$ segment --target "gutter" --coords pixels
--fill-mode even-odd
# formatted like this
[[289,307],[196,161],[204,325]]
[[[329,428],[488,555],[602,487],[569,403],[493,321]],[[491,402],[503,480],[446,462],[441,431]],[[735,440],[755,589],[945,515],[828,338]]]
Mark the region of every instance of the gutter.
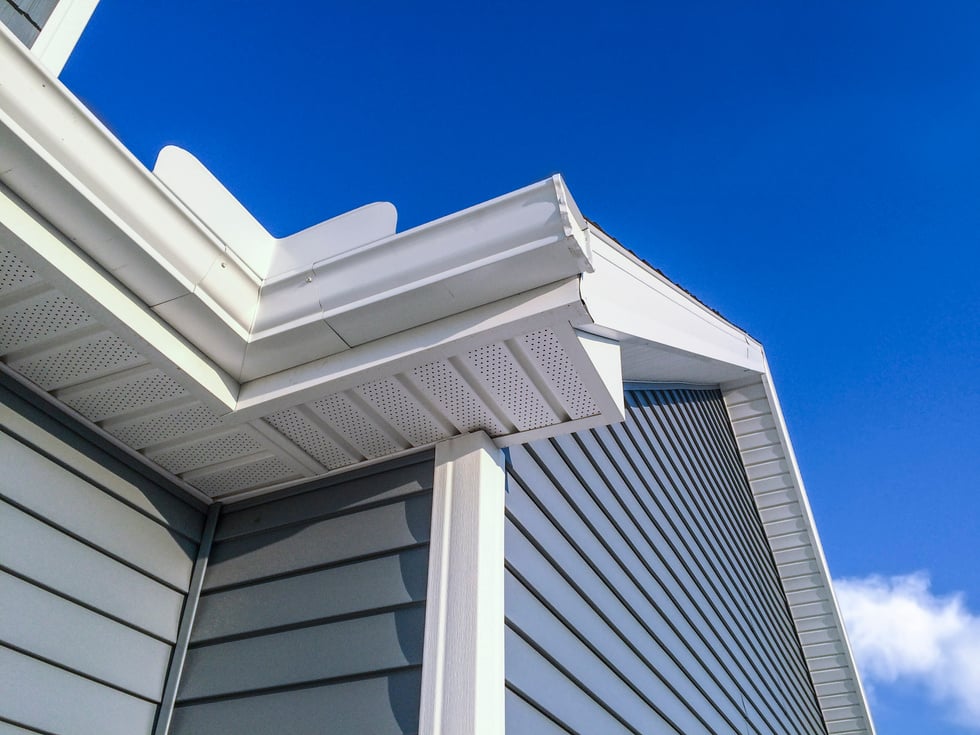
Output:
[[[587,226],[560,175],[403,233],[393,234],[394,212],[391,205],[371,205],[278,241],[267,234],[269,253],[256,255],[255,242],[231,242],[233,232],[265,232],[205,170],[203,175],[171,150],[158,177],[146,169],[107,129],[4,28],[0,33],[0,183],[60,232],[70,234],[65,247],[82,251],[94,266],[133,295],[133,309],[150,309],[196,352],[228,376],[232,394],[247,383],[410,329],[593,270]],[[216,214],[195,205],[202,196],[199,186],[209,187],[203,199],[230,197],[234,205]],[[228,218],[246,217],[243,227],[228,227]]]

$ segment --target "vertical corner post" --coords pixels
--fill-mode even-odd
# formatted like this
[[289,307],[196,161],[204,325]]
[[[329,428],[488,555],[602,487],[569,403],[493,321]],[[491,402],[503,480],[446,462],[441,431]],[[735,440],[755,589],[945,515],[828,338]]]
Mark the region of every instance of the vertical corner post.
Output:
[[419,732],[428,735],[504,735],[504,511],[505,473],[502,453],[483,431],[446,440],[436,446],[432,520],[424,644]]

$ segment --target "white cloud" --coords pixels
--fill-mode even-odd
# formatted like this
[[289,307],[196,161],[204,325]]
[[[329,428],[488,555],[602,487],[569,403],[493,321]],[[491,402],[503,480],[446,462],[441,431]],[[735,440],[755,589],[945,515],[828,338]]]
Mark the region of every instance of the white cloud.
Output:
[[891,577],[871,576],[866,578],[836,580],[834,584],[851,643],[863,680],[868,684],[904,681],[924,685],[935,700],[949,708],[951,716],[962,725],[980,730],[980,617],[967,610],[962,594],[940,597],[931,593],[929,576],[923,572],[909,575]]

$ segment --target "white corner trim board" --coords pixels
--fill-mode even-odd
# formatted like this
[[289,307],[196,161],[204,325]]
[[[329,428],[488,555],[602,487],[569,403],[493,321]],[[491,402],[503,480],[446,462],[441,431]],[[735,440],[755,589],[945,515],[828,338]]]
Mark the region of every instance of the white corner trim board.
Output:
[[767,366],[762,375],[722,385],[723,395],[739,450],[799,638],[821,710],[829,732],[853,735],[874,735],[875,730],[834,591],[828,566],[776,392]]
[[32,51],[50,71],[55,77],[60,74],[97,5],[100,0],[60,0],[57,4],[31,48]]
[[504,735],[504,509],[505,477],[502,454],[484,432],[477,432],[436,444],[435,468],[422,677],[422,693],[419,732],[429,735]]

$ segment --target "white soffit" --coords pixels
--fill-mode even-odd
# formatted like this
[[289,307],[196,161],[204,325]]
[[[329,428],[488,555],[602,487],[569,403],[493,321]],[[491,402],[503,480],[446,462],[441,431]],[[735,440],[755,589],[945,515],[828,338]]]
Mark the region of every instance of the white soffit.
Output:
[[828,732],[832,735],[874,735],[875,730],[833,590],[829,571],[779,404],[767,367],[763,375],[723,385],[722,390],[740,453],[774,558]]
[[102,429],[117,442],[140,453],[207,497],[226,500],[321,476],[340,469],[426,447],[460,434],[483,430],[502,444],[617,421],[622,415],[617,346],[577,332],[570,323],[584,319],[575,278],[424,326],[264,380],[252,396],[244,390],[235,410],[227,411],[201,400],[199,387],[171,362],[147,350],[126,328],[104,323],[108,313],[94,300],[83,304],[48,280],[29,260],[36,252],[22,247],[9,229],[0,227],[0,357],[7,367]]

